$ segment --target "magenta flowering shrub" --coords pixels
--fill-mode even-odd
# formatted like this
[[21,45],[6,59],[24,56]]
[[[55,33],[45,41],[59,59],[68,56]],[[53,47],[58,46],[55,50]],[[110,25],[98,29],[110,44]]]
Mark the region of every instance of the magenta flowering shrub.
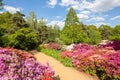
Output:
[[108,48],[116,50],[120,50],[120,40],[115,40],[105,45],[99,45],[104,48]]
[[120,80],[120,51],[116,51],[113,49],[109,47],[99,47],[86,44],[76,44],[71,51],[67,51],[67,50],[62,52],[61,54],[61,58],[69,57],[72,61],[73,65],[77,70],[89,73],[90,74],[95,76],[99,76],[97,77],[101,80]]
[[[107,62],[105,66],[106,68],[107,74],[111,77],[115,77],[120,76],[120,51],[118,51],[113,54],[106,54],[105,57],[107,60]],[[120,78],[119,77],[119,79],[120,79]]]
[[67,51],[67,50],[62,52],[60,56],[61,56],[61,58],[69,57],[72,61],[74,67],[75,67],[81,71],[85,71],[87,69],[85,67],[90,64],[86,63],[89,62],[87,58],[86,60],[86,58],[95,53],[96,48],[94,46],[86,44],[75,44],[72,49],[71,51]]
[[[76,61],[76,59],[80,60],[91,55],[95,53],[96,48],[94,46],[86,44],[75,44],[72,49],[71,51],[65,51],[61,53],[61,57],[65,58],[64,57],[66,56],[71,58],[73,62],[77,62]],[[75,58],[75,61],[74,60]],[[73,63],[73,64],[74,64],[75,63]]]
[[[48,64],[48,66],[43,65],[40,63],[36,61],[34,57],[30,57],[28,58],[27,54],[25,57],[24,52],[18,50],[18,51],[15,49],[11,50],[13,49],[4,48],[0,48],[0,80],[53,80],[54,74],[54,70],[53,72],[51,68]],[[18,53],[21,52],[23,53]],[[24,57],[26,58],[23,58]]]

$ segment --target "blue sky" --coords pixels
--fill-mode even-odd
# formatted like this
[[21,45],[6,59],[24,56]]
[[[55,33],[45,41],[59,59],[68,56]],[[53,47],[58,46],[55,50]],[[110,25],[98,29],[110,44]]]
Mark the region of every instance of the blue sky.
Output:
[[[37,17],[37,19],[43,18],[45,19],[47,24],[49,25],[53,25],[57,24],[58,25],[62,28],[64,25],[64,21],[67,13],[70,7],[73,7],[75,10],[81,22],[88,25],[93,24],[97,26],[102,25],[100,24],[105,24],[109,25],[113,27],[118,24],[120,24],[120,0],[4,0],[5,5],[4,8],[5,11],[10,11],[8,12],[15,13],[17,11],[19,11],[26,15],[26,17],[28,16],[30,11],[34,11]],[[2,11],[0,12],[1,14],[2,12]]]

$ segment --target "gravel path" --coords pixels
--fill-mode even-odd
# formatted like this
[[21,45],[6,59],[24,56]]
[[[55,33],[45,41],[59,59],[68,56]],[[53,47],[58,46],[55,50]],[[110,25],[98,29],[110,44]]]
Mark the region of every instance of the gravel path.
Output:
[[44,64],[46,64],[46,62],[49,62],[50,65],[55,72],[56,75],[59,75],[60,79],[61,80],[97,80],[97,79],[89,75],[82,72],[80,72],[76,70],[75,69],[70,67],[66,67],[63,65],[58,61],[51,57],[44,54],[40,52],[37,52],[34,56],[36,57],[38,61]]

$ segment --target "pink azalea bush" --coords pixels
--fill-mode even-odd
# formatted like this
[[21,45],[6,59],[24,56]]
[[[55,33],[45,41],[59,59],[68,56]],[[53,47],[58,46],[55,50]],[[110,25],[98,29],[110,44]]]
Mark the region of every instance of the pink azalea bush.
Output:
[[[107,61],[106,65],[105,63],[106,71],[108,75],[109,76],[114,79],[115,78],[120,79],[120,51],[117,51],[113,54],[108,54],[104,55]],[[118,76],[119,76],[119,77],[118,78]]]
[[54,75],[54,71],[52,71],[51,67],[48,65],[46,66],[42,64],[37,61],[36,60],[33,56],[26,52],[18,50],[11,48],[0,48],[0,80],[55,80],[53,79]]
[[44,48],[51,49],[60,50],[61,49],[61,45],[60,44],[51,42],[52,43],[44,44],[43,46]]
[[108,43],[104,45],[100,45],[101,47],[106,48],[110,48],[116,50],[120,50],[120,40],[115,40],[113,41]]
[[100,80],[118,80],[120,79],[119,75],[120,77],[120,51],[115,51],[114,49],[110,48],[106,47],[108,48],[99,47],[87,44],[75,44],[72,50],[71,51],[67,51],[67,50],[62,52],[61,54],[61,58],[69,57],[72,61],[73,65],[77,70],[81,71],[86,72],[92,75],[98,76]]

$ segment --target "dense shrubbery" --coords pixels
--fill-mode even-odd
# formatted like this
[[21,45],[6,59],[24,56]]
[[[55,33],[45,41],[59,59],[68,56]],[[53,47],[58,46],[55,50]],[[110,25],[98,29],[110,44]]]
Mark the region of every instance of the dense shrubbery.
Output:
[[85,44],[75,44],[72,50],[71,48],[71,51],[65,51],[61,53],[61,57],[63,58],[68,57],[72,60],[73,66],[79,70],[80,71],[88,72],[89,74],[94,75],[99,77],[99,79],[105,80],[109,80],[113,79],[118,80],[120,79],[119,75],[120,76],[120,51],[116,51],[110,48],[106,48],[96,47],[91,45]]
[[33,56],[26,52],[15,49],[9,48],[0,48],[0,80],[20,80],[18,79],[23,80],[27,80],[25,79],[30,80],[53,80],[54,74],[54,73],[49,66],[50,65],[46,66],[42,65],[41,63],[37,62]]
[[10,39],[12,39],[10,41],[10,45],[16,48],[18,48],[28,50],[35,48],[37,46],[39,37],[38,34],[39,33],[37,33],[32,30],[28,28],[23,28],[21,29],[16,32],[14,32],[16,33],[12,35]]
[[7,46],[11,46],[15,48],[26,50],[34,49],[37,45],[38,44],[38,40],[39,38],[38,33],[35,32],[29,28],[21,28],[21,29],[17,31],[13,34],[9,35],[4,35],[2,38],[5,48]]

